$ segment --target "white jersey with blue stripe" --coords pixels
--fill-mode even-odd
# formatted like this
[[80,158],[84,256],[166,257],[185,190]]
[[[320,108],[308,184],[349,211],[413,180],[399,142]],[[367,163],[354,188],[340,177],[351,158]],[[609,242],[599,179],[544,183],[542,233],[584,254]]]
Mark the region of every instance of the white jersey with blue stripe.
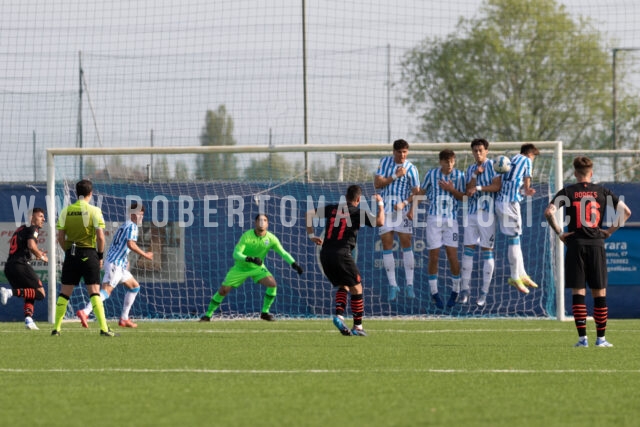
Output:
[[530,179],[532,172],[532,160],[528,157],[522,154],[516,154],[511,160],[511,168],[509,172],[502,175],[502,185],[501,189],[496,196],[496,200],[502,202],[520,202],[524,197],[520,194],[520,190],[524,183],[524,179],[529,177]]
[[[388,156],[381,159],[377,170],[376,175],[386,178],[395,175],[397,168],[401,167],[405,168],[406,172],[404,176],[393,181],[382,189],[381,193],[385,206],[385,212],[393,212],[395,205],[410,197],[414,188],[419,187],[420,183],[419,174],[417,169],[411,162],[407,161],[401,164],[396,164],[393,156]],[[408,210],[408,205],[405,209]]]
[[[493,167],[493,161],[487,158],[481,165],[484,169],[482,173],[476,176],[475,172],[478,168],[477,163],[474,163],[469,166],[466,172],[466,183],[469,183],[475,176],[476,180],[476,186],[488,186],[492,184],[494,178],[498,176]],[[477,191],[468,199],[468,213],[473,214],[477,213],[478,208],[485,211],[489,211],[493,209],[493,206],[488,204],[493,204],[495,196],[495,192]],[[481,206],[478,206],[478,203],[481,198]]]
[[113,238],[105,260],[114,265],[125,268],[127,267],[128,259],[128,255],[130,251],[128,244],[129,240],[137,241],[138,237],[138,225],[129,220],[118,228]]
[[438,183],[440,180],[452,182],[456,190],[464,193],[466,185],[464,173],[460,170],[454,169],[447,175],[442,174],[441,168],[436,168],[428,171],[420,188],[425,191],[427,199],[429,203],[428,215],[440,216],[441,217],[455,219],[457,218],[458,200],[449,192],[441,188]]

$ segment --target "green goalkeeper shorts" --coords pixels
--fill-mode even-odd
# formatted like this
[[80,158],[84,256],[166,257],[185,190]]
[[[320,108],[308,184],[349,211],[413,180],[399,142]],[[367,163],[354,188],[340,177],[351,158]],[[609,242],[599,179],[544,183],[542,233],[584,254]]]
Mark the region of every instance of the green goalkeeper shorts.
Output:
[[268,270],[264,265],[260,266],[252,264],[254,266],[241,266],[235,265],[230,269],[226,275],[222,285],[236,288],[240,286],[245,282],[247,278],[251,278],[254,282],[258,283],[262,279],[273,275]]

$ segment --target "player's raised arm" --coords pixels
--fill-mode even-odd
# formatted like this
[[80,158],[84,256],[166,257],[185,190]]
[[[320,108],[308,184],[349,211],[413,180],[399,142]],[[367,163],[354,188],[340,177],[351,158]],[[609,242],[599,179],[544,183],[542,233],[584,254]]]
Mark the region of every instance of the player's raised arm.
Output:
[[378,207],[376,217],[376,226],[380,227],[384,225],[385,220],[384,203],[382,197],[378,194],[376,194],[375,197],[377,204]]
[[306,220],[306,229],[309,239],[317,245],[322,245],[322,240],[320,237],[316,236],[314,230],[313,226],[313,222],[314,218],[317,218],[317,214],[315,209],[312,209],[307,212],[305,216]]

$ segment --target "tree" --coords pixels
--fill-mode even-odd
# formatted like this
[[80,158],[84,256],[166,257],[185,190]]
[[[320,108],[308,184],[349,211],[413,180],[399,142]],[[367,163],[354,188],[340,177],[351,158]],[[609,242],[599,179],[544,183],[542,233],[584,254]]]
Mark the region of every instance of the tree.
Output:
[[340,179],[346,182],[373,182],[375,170],[372,170],[371,166],[366,164],[360,160],[351,158],[348,158],[343,160],[342,168],[338,165],[326,166],[321,163],[311,163],[311,176],[313,181],[323,181],[334,182]]
[[175,164],[175,180],[185,182],[189,180],[189,172],[188,167],[185,161],[183,160],[178,160]]
[[[234,125],[233,120],[227,113],[225,105],[220,105],[216,111],[207,110],[205,118],[205,125],[202,130],[200,141],[202,146],[232,146],[237,144],[233,136]],[[199,179],[212,180],[229,180],[238,178],[237,159],[233,153],[208,153],[198,156],[196,177]]]
[[[498,141],[524,141],[563,140],[566,148],[588,147],[594,148],[611,146],[611,69],[610,54],[599,35],[591,26],[588,20],[573,21],[566,10],[554,0],[485,0],[477,18],[459,20],[456,31],[443,39],[427,39],[408,52],[402,61],[400,85],[403,89],[402,102],[422,118],[417,137],[430,141],[469,141],[477,137]],[[628,97],[622,102],[637,102]]]
[[167,157],[163,155],[156,159],[153,169],[153,180],[162,181],[168,181],[170,178],[170,172],[169,163]]
[[265,180],[282,181],[290,179],[297,174],[300,174],[303,169],[301,162],[291,163],[282,155],[277,153],[270,153],[266,158],[260,159],[251,159],[249,166],[245,170],[245,178],[249,181],[261,181]]
[[84,176],[91,178],[92,178],[96,175],[97,169],[97,164],[94,158],[90,157],[85,157],[83,167],[84,171]]

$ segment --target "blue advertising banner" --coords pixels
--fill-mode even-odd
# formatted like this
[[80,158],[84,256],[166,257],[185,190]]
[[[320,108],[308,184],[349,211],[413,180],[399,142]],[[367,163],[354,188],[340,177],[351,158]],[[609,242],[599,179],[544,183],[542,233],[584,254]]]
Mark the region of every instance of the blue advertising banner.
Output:
[[[268,183],[122,183],[110,184],[96,183],[95,188],[107,225],[105,232],[108,243],[113,232],[125,219],[126,194],[139,196],[147,208],[138,243],[154,252],[153,263],[134,258],[131,269],[143,286],[132,313],[139,318],[175,318],[198,317],[233,263],[231,253],[240,235],[253,226],[253,219],[260,207],[255,195],[264,193]],[[291,183],[268,190],[271,200],[265,204],[265,211],[270,217],[270,228],[306,271],[301,278],[276,255],[271,254],[267,262],[278,280],[278,298],[274,304],[274,312],[291,316],[329,316],[333,309],[332,290],[317,262],[317,248],[308,242],[304,219],[310,198],[314,208],[323,198],[328,202],[337,201],[344,192],[345,183]],[[556,310],[552,252],[548,246],[548,233],[539,233],[540,227],[525,227],[524,237],[527,267],[542,289],[524,298],[504,283],[508,266],[507,242],[505,236],[499,233],[496,243],[495,270],[496,280],[491,289],[490,304],[481,309],[474,304],[456,307],[446,314],[465,316],[553,316]],[[415,279],[417,298],[410,300],[403,297],[391,305],[386,298],[388,287],[377,230],[365,227],[359,235],[357,252],[358,263],[366,289],[365,297],[368,313],[376,315],[420,315],[433,312],[427,275],[426,226],[414,226]],[[622,228],[606,241],[610,289],[607,295],[612,317],[628,318],[640,316],[637,301],[640,296],[640,229],[637,218],[640,211],[640,184],[617,185],[612,191],[626,196],[625,202],[632,209],[631,225]],[[10,238],[17,227],[28,220],[25,216],[31,206],[45,206],[46,185],[0,185],[0,286],[9,286],[2,272],[8,251]],[[235,291],[223,304],[225,316],[259,312],[262,305],[262,293],[249,284]],[[523,223],[545,224],[542,214],[548,202],[545,194],[523,210]],[[0,321],[21,320],[23,301],[13,297],[8,304],[0,309]],[[450,288],[446,258],[443,252],[439,260],[440,288],[446,296]],[[108,317],[118,317],[124,290],[118,288],[106,308]],[[399,279],[404,286],[403,256],[399,247],[393,247]],[[81,307],[86,301],[86,292],[78,290],[71,298],[71,307]],[[34,261],[34,268],[44,283],[48,282],[46,264]],[[40,321],[46,319],[45,301],[37,301],[35,318]],[[47,248],[48,229],[43,229],[38,242],[41,248]],[[189,205],[179,198],[184,194],[206,195],[194,199]],[[55,221],[56,209],[47,207],[47,221]],[[363,183],[364,194],[374,194],[373,183]],[[471,282],[476,284],[480,281],[475,267]],[[419,214],[416,224],[425,222]]]
[[608,239],[605,242],[608,272],[608,281],[609,285],[640,285],[640,227],[632,227],[628,226],[621,228]]

